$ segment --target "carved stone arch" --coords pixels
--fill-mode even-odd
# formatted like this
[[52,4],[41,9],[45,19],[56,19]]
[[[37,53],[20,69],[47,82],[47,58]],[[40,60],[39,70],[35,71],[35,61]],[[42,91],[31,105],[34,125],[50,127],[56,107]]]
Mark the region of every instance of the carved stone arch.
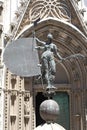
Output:
[[[53,40],[58,47],[60,55],[63,57],[66,57],[75,54],[80,53],[86,56],[87,52],[87,39],[83,33],[73,25],[71,24],[55,18],[50,17],[40,21],[34,29],[33,24],[30,25],[25,27],[16,38],[25,37],[33,36],[32,35],[32,30],[35,30],[36,34],[37,37],[42,40],[46,40],[47,39],[46,35],[50,32],[52,33],[54,38]],[[84,75],[84,80],[86,80],[86,72],[83,76],[83,70],[85,73],[85,69],[83,69],[84,63],[83,65],[83,60],[76,58],[78,59],[68,60],[61,64],[63,69],[64,67],[65,69],[65,75],[67,76],[68,82],[68,83],[72,83],[70,84],[74,85],[75,81],[79,81],[80,85],[79,86],[80,88],[83,84],[83,78],[82,78]],[[74,68],[73,66],[74,63]]]
[[80,85],[81,89],[85,89],[85,88],[87,85],[86,76],[87,78],[86,69],[84,65],[84,59],[80,60],[79,58],[78,60],[79,70],[80,78],[80,82],[81,84]]
[[74,101],[75,105],[75,112],[76,114],[80,114],[81,112],[81,106],[80,108],[81,104],[81,93],[79,92],[77,93],[75,93],[75,103]]
[[56,70],[55,83],[58,84],[62,84],[60,83],[65,84],[69,84],[70,82],[69,72],[67,70],[66,66],[62,64],[56,63]]

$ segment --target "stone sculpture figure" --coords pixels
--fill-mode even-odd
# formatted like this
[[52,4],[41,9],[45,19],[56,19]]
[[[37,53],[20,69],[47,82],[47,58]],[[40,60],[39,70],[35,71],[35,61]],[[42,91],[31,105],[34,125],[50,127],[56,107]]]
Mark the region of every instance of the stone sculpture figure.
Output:
[[40,49],[44,50],[43,51],[42,55],[41,56],[41,61],[43,62],[41,62],[43,70],[45,74],[45,78],[47,83],[47,89],[54,88],[55,88],[53,84],[54,82],[56,70],[56,66],[55,62],[54,57],[57,56],[59,60],[63,60],[64,59],[60,56],[56,45],[52,42],[53,38],[52,34],[50,32],[47,36],[48,40],[47,42],[40,41],[39,39],[35,37],[36,41],[42,45],[40,46],[34,47],[39,50]]
[[25,102],[24,103],[24,111],[25,115],[29,115],[30,111],[29,99],[27,98]]

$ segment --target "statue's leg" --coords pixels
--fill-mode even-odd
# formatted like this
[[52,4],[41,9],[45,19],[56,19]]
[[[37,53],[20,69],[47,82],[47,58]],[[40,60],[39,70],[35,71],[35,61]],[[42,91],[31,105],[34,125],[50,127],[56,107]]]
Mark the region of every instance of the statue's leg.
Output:
[[48,60],[45,58],[42,59],[42,60],[44,68],[45,74],[45,78],[48,86],[46,87],[51,87],[49,74],[49,67]]
[[54,82],[56,70],[56,65],[54,60],[51,60],[50,63],[50,78],[51,86],[53,87],[54,86]]
[[52,75],[55,75],[56,71],[56,65],[54,60],[51,60],[50,63],[50,70]]

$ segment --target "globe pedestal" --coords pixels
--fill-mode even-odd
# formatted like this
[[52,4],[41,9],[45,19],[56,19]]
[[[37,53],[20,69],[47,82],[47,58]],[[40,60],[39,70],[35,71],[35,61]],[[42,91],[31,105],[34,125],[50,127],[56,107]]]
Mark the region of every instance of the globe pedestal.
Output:
[[64,128],[60,125],[54,122],[57,120],[59,113],[59,106],[57,102],[51,99],[49,99],[44,101],[43,101],[40,106],[40,110],[39,108],[40,112],[40,117],[41,115],[42,119],[46,121],[46,123],[42,125],[40,125],[34,129],[37,130],[65,130],[65,128]]
[[45,120],[47,123],[54,122],[57,120],[59,112],[59,106],[56,101],[52,100],[53,99],[49,99],[44,101],[43,101],[40,106],[40,115],[44,121]]

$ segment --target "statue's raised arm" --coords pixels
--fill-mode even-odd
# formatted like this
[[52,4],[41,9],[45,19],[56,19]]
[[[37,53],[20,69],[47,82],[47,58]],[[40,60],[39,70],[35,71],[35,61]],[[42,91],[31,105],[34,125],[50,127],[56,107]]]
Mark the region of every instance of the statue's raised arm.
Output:
[[45,42],[40,40],[36,37],[35,38],[38,44],[39,43],[43,45],[47,44]]

